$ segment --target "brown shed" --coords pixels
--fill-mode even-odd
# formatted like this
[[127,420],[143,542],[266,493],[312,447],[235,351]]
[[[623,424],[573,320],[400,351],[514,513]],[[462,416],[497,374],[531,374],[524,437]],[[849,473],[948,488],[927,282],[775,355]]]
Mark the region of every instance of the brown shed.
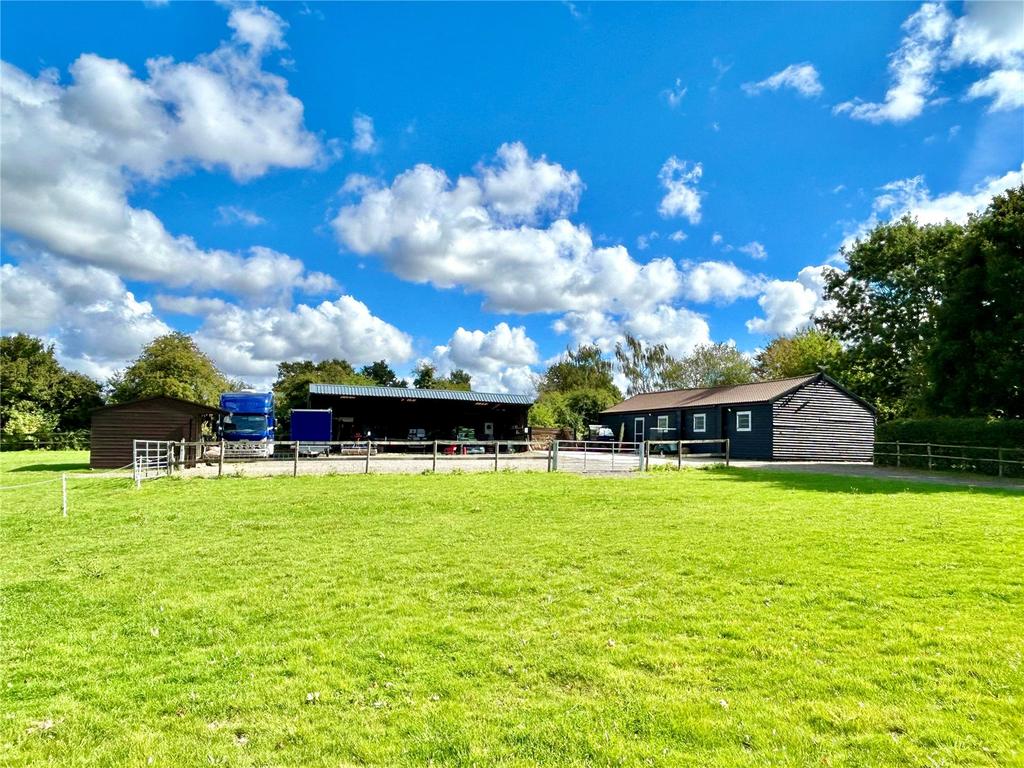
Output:
[[104,406],[92,412],[90,442],[90,467],[95,468],[119,468],[132,464],[133,440],[161,440],[194,442],[200,440],[202,419],[216,417],[220,412],[219,408],[166,396],[158,396],[126,403]]

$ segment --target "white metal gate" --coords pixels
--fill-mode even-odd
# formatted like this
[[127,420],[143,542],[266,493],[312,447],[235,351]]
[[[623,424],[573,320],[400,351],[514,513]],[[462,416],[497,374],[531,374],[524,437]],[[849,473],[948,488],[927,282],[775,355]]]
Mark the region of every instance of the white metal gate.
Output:
[[552,458],[552,469],[580,473],[604,473],[638,471],[643,469],[644,447],[643,442],[597,441],[576,441],[560,440],[553,443]]
[[133,440],[133,475],[136,486],[140,486],[143,480],[170,474],[174,458],[173,451],[176,444],[170,441]]

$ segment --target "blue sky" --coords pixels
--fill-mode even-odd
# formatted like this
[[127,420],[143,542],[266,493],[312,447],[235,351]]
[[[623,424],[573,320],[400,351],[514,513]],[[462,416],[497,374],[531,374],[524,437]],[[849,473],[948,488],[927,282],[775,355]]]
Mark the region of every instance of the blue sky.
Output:
[[227,372],[261,385],[271,380],[277,360],[339,356],[358,364],[385,357],[404,373],[420,359],[470,370],[479,389],[529,391],[532,376],[570,343],[597,342],[608,352],[625,331],[683,354],[699,343],[728,340],[751,352],[776,334],[797,331],[822,310],[821,269],[843,267],[838,248],[877,222],[909,211],[923,221],[962,220],[1002,189],[1021,182],[1024,157],[1024,6],[1018,3],[700,4],[49,4],[3,4],[3,332],[33,332],[54,341],[65,364],[102,378],[126,364],[149,339],[172,328],[186,330]]

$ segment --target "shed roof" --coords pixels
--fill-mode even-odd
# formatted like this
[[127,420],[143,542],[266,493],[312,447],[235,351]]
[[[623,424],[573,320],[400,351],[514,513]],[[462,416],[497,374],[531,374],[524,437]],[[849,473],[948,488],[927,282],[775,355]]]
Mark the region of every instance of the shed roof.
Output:
[[161,404],[176,410],[191,413],[216,414],[222,413],[221,408],[169,396],[153,396],[123,403],[110,404],[94,409],[93,412],[123,409],[149,404],[156,405]]
[[662,410],[667,409],[771,402],[787,394],[824,375],[819,373],[797,377],[745,384],[703,388],[679,389],[636,395],[607,409],[602,413],[614,413]]
[[310,383],[309,394],[349,397],[366,397],[457,401],[475,403],[491,403],[528,406],[533,404],[533,399],[526,395],[505,393],[492,393],[458,390],[427,389],[339,384]]

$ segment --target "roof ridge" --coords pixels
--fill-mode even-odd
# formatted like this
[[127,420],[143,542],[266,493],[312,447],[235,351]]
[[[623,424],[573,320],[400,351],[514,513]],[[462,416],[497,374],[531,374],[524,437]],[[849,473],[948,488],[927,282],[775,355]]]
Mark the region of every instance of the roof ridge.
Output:
[[660,394],[665,394],[677,392],[692,392],[701,391],[708,392],[721,389],[764,384],[769,384],[787,381],[792,381],[810,378],[816,376],[821,372],[816,372],[797,376],[748,382],[737,384],[724,384],[705,387],[693,387],[673,388],[635,394],[630,396],[627,400],[645,395]]

